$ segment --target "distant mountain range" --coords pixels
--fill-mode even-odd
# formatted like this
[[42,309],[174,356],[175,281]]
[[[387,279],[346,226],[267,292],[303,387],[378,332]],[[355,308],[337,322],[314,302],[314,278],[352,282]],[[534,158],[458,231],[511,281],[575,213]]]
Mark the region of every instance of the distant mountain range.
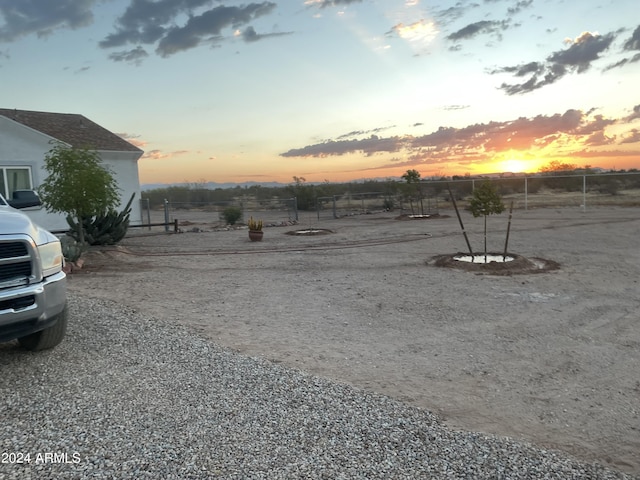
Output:
[[266,187],[281,187],[289,184],[285,184],[276,182],[262,182],[248,181],[250,182],[236,183],[224,183],[210,182],[178,183],[164,184],[160,183],[148,184],[141,184],[140,186],[142,191],[167,188],[172,187],[176,187],[197,186],[198,188],[202,187],[206,189],[223,189],[234,188],[238,186],[245,187],[256,186],[258,185]]
[[[219,188],[222,189],[235,188],[239,186],[244,187],[260,186],[267,187],[284,187],[293,183],[293,182],[284,183],[276,182],[269,182],[247,181],[248,182],[237,183],[197,182],[187,182],[166,184],[158,183],[140,185],[141,191],[144,191],[174,187],[180,187],[195,186],[214,190]],[[384,178],[362,179],[340,182],[331,182],[334,183],[361,183],[365,181],[375,181],[400,180],[400,178],[393,177],[391,178]],[[305,184],[314,185],[318,185],[325,182],[305,182]]]

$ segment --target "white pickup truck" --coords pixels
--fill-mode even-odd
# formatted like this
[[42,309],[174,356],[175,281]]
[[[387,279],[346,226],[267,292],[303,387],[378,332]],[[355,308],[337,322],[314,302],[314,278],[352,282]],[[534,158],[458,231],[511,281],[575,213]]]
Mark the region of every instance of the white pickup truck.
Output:
[[62,269],[64,260],[59,239],[54,235],[35,224],[23,213],[16,209],[39,205],[39,200],[35,192],[23,191],[16,194],[10,203],[0,195],[0,343],[17,339],[22,346],[30,350],[40,350],[54,347],[62,341],[67,332],[66,276]]

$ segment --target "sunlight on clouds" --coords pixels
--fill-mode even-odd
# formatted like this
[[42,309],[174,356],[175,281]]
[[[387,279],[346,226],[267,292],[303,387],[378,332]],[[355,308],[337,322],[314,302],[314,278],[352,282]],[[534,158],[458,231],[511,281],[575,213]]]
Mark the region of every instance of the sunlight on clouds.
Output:
[[591,33],[593,32],[584,31],[579,36],[574,39],[568,37],[564,39],[564,43],[570,45],[574,45],[581,44],[594,38],[600,36],[597,32]]
[[439,32],[435,20],[425,19],[428,15],[420,9],[419,0],[405,0],[404,4],[404,8],[394,10],[387,13],[387,17],[391,19],[395,24],[390,30],[404,41],[415,51],[422,52],[434,41]]
[[434,39],[438,33],[438,29],[433,21],[426,21],[422,19],[407,26],[402,23],[400,23],[394,26],[393,30],[397,33],[399,37],[407,41],[411,44],[416,45],[422,48],[430,44]]

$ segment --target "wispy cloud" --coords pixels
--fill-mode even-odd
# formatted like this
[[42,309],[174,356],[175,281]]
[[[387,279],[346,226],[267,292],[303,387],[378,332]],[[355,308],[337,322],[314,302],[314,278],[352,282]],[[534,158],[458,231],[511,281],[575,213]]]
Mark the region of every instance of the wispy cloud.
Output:
[[308,6],[315,6],[321,8],[325,8],[330,7],[347,5],[357,3],[361,3],[363,0],[307,0],[303,3]]
[[396,35],[410,43],[414,43],[423,46],[427,45],[432,42],[438,33],[437,27],[433,21],[427,21],[423,19],[407,25],[403,23],[399,23],[393,26],[386,36]]
[[532,6],[533,2],[533,0],[521,0],[516,2],[513,6],[509,7],[507,11],[509,15],[515,15],[528,8]]
[[249,42],[256,42],[265,39],[265,38],[283,36],[292,34],[292,32],[280,32],[274,33],[258,34],[252,26],[249,26],[244,29],[244,31],[236,30],[235,36],[242,37],[244,41]]
[[141,65],[142,61],[149,56],[149,55],[143,47],[139,46],[135,48],[127,51],[115,52],[110,54],[109,57],[112,60],[116,62],[123,62],[137,65]]
[[627,122],[631,122],[637,119],[640,119],[640,104],[635,106],[634,106],[632,115],[627,116],[624,120]]
[[640,141],[640,130],[637,129],[633,129],[623,135],[623,140],[619,143],[623,144],[634,143],[639,143]]
[[515,66],[503,67],[492,71],[491,74],[509,73],[517,77],[530,77],[522,83],[511,84],[503,83],[500,88],[508,95],[522,94],[536,90],[556,82],[565,76],[572,73],[583,73],[590,69],[593,62],[601,58],[601,54],[610,47],[615,38],[615,34],[611,33],[605,35],[601,35],[585,32],[574,40],[566,40],[569,45],[567,49],[557,51],[548,56],[544,62],[531,62]]
[[500,37],[501,32],[509,28],[510,24],[509,20],[495,21],[484,20],[469,24],[461,29],[445,37],[449,40],[455,41],[472,38],[480,34],[493,34]]
[[181,150],[170,152],[165,152],[159,149],[155,149],[144,153],[141,158],[144,159],[152,159],[154,160],[169,159],[188,154],[193,152],[186,150]]
[[116,133],[116,135],[127,141],[133,145],[139,148],[143,148],[147,145],[146,141],[140,139],[140,135],[130,134],[125,132]]
[[637,53],[631,57],[626,57],[613,64],[610,65],[604,69],[605,71],[620,67],[630,63],[640,62],[640,26],[638,26],[635,30],[630,38],[624,43],[623,48],[624,53],[638,51],[639,53]]

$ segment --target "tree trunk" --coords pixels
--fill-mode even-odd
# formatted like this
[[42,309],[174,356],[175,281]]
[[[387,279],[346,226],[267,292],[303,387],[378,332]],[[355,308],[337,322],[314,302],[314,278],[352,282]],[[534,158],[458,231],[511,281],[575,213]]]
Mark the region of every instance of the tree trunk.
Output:
[[487,215],[485,215],[484,218],[484,243],[485,261],[485,265],[487,262]]
[[84,234],[84,230],[83,226],[82,217],[78,216],[77,219],[78,231],[78,235],[79,241],[81,245],[84,245],[85,241]]

